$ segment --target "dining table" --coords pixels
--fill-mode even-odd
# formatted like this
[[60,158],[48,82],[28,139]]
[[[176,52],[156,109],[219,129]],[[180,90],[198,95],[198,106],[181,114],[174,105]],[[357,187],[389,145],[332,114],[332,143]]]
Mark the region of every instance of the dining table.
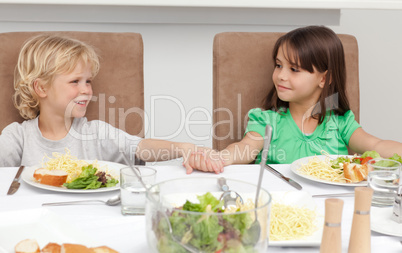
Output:
[[[119,194],[119,190],[103,192],[81,193],[60,192],[39,188],[20,180],[21,185],[16,193],[8,196],[7,192],[17,172],[18,167],[0,167],[0,248],[5,252],[14,252],[13,248],[19,241],[30,238],[37,240],[41,247],[52,240],[59,240],[59,243],[78,243],[90,246],[98,246],[105,245],[120,252],[139,252],[144,253],[151,252],[147,242],[146,229],[146,220],[144,215],[122,215],[120,205],[110,206],[103,204],[66,205],[62,206],[42,206],[43,203],[52,202],[82,200],[107,200]],[[157,170],[156,182],[180,178],[197,177],[224,177],[257,184],[260,170],[260,165],[231,165],[224,168],[224,172],[219,174],[196,171],[188,175],[182,165],[168,165],[146,164]],[[290,164],[272,164],[271,166],[286,176],[296,181],[302,186],[302,190],[312,195],[343,193],[354,193],[354,187],[350,186],[321,183],[295,174],[291,169]],[[401,237],[371,231],[371,252],[382,252],[387,253],[402,252]],[[341,224],[342,252],[347,252],[349,243],[354,210],[354,199],[353,195],[338,197],[344,201]],[[299,191],[269,172],[265,171],[263,175],[262,187],[269,192],[284,192]],[[309,245],[308,243],[303,245],[296,245],[268,246],[267,252],[320,252],[319,244]],[[318,215],[325,216],[325,197],[313,197]],[[386,207],[388,211],[392,212],[392,207]],[[321,229],[324,224],[318,224]]]

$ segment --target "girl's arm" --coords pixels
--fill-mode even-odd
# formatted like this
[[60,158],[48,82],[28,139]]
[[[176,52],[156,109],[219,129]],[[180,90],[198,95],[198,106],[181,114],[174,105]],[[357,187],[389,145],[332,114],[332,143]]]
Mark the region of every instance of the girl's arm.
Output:
[[248,132],[240,142],[235,143],[231,144],[224,150],[220,151],[220,155],[223,161],[225,166],[233,164],[246,164],[250,163],[254,161],[261,150],[262,150],[264,141],[262,136],[256,132]]
[[393,156],[394,152],[401,156],[402,156],[402,143],[394,141],[388,140],[382,140],[376,137],[365,132],[362,128],[359,128],[354,131],[349,141],[349,147],[354,151],[361,154],[367,151],[372,151],[370,150],[377,151],[382,157],[387,158]]

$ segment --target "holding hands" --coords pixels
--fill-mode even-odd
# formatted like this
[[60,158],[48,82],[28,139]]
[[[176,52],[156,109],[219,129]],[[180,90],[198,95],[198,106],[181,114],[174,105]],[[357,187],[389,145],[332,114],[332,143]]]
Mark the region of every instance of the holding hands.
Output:
[[184,159],[183,166],[185,166],[187,174],[192,173],[194,169],[199,170],[205,172],[214,172],[218,174],[224,171],[225,163],[221,153],[215,150],[207,148],[200,148],[190,154],[187,158],[185,156]]

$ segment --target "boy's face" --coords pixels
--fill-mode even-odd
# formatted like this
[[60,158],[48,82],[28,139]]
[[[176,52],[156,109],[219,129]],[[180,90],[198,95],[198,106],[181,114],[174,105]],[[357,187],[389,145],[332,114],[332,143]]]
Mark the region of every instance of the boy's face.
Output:
[[55,116],[61,116],[65,118],[77,118],[85,116],[86,110],[92,96],[92,86],[91,88],[92,77],[91,66],[80,61],[71,73],[59,74],[54,77],[54,80],[47,91],[46,101],[43,101],[41,111],[44,111],[43,105],[47,107],[46,110],[53,114]]

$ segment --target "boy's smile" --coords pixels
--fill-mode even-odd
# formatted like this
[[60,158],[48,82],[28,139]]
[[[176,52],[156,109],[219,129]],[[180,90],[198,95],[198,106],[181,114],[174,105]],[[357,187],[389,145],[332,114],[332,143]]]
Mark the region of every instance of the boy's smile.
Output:
[[91,85],[92,77],[91,66],[80,61],[71,73],[61,74],[55,75],[52,85],[51,83],[46,93],[46,98],[42,101],[41,110],[41,114],[44,112],[51,113],[53,117],[72,118],[85,116],[86,110],[92,96],[92,89]]

